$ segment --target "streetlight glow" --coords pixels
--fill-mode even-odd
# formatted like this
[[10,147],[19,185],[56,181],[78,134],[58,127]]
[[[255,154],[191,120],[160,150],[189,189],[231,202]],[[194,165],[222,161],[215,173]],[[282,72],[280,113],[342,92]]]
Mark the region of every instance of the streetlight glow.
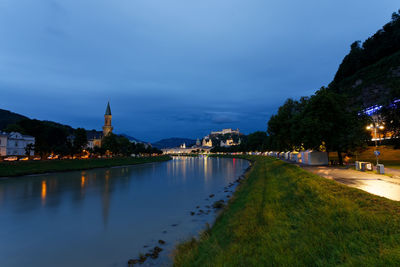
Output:
[[384,121],[380,126],[378,123],[374,122],[375,123],[372,123],[368,126],[365,128],[368,130],[373,131],[374,135],[375,146],[376,148],[375,154],[376,158],[376,164],[378,165],[379,162],[378,157],[380,153],[378,150],[378,145],[377,141],[378,137],[378,130],[382,130],[386,127],[384,127]]

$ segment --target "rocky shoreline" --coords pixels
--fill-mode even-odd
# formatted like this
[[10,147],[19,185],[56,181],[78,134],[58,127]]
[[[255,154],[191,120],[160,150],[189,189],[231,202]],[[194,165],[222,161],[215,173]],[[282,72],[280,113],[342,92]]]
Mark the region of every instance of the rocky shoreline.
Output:
[[[246,177],[246,175],[250,170],[252,166],[252,162],[250,162],[248,167],[245,170],[243,174],[238,177],[235,181],[230,183],[222,189],[224,189],[223,192],[228,194],[225,196],[228,200],[220,199],[215,201],[210,205],[205,205],[202,209],[202,207],[198,205],[191,211],[189,213],[190,216],[198,216],[207,215],[213,211],[216,213],[223,209],[228,204],[232,194],[236,191],[231,189],[232,187],[240,185]],[[129,267],[145,263],[149,259],[158,259],[159,255],[163,250],[160,246],[155,246],[149,250],[146,254],[140,253],[137,258],[129,259],[127,263]],[[210,194],[205,200],[209,200],[214,198],[216,194]],[[164,240],[160,239],[158,241],[158,245],[165,245],[166,243]],[[179,224],[172,224],[173,228]],[[150,246],[145,245],[144,248],[148,248]],[[167,231],[163,231],[164,235]]]

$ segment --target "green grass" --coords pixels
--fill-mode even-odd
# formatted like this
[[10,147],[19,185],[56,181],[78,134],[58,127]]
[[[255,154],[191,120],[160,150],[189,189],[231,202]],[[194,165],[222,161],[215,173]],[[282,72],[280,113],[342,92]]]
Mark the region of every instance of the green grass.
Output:
[[331,266],[335,265],[356,266],[400,266],[400,203],[376,196],[309,173],[296,166],[275,159],[263,157],[246,157],[255,161],[246,181],[239,187],[229,205],[217,219],[213,227],[203,232],[198,239],[193,239],[178,245],[174,254],[174,266]]
[[36,174],[52,172],[57,172],[78,170],[108,167],[130,165],[152,162],[165,161],[171,158],[168,156],[160,156],[156,157],[132,158],[131,157],[121,158],[99,159],[91,159],[69,160],[36,161],[18,162],[0,162],[0,177],[7,177],[24,175],[31,174]]

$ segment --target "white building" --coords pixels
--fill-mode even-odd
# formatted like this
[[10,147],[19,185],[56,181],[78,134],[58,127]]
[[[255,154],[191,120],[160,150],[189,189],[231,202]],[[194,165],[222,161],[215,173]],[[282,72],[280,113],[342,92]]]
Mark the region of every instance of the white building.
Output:
[[233,139],[227,139],[225,142],[221,140],[220,142],[220,146],[223,147],[228,147],[236,145],[239,145],[235,143]]
[[230,129],[224,129],[221,131],[213,131],[212,130],[211,135],[217,135],[232,134],[240,134],[239,129],[235,130],[233,130],[229,128]]
[[212,147],[213,145],[212,140],[207,138],[207,137],[203,139],[202,144],[203,147]]
[[[34,145],[35,143],[35,138],[31,136],[25,135],[23,135],[17,132],[6,133],[4,132],[0,132],[0,156],[7,156],[11,155],[15,156],[20,155],[26,155],[26,150],[27,146],[31,144]],[[34,151],[35,150],[31,149],[30,154],[31,156],[34,155]]]

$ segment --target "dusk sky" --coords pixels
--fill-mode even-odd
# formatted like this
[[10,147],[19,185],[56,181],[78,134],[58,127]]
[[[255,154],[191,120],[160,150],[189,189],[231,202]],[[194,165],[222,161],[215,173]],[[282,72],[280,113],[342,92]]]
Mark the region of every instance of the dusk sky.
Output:
[[128,134],[142,140],[151,141],[171,137],[201,138],[212,130],[236,128],[247,134],[257,130],[266,130],[266,121],[288,97],[296,98],[311,94],[331,81],[341,61],[355,40],[365,40],[391,19],[391,13],[400,9],[399,0],[337,0],[333,1],[309,0],[300,1],[290,0],[204,0],[200,1],[180,0],[72,0],[65,1],[45,0],[0,0],[0,108],[43,120],[50,120],[77,127],[101,130],[106,104],[110,100],[115,132]]

